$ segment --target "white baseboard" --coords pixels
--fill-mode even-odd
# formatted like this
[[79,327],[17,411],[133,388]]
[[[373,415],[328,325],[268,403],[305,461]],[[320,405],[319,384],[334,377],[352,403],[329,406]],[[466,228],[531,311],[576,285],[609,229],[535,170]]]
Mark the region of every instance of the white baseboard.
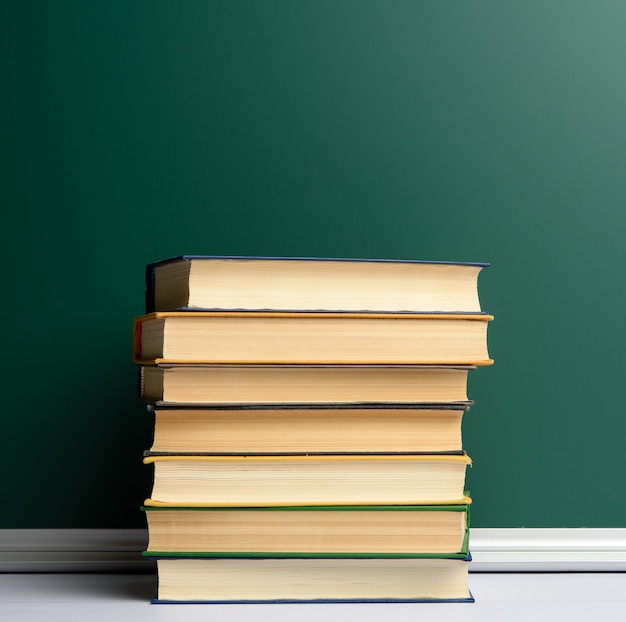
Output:
[[618,528],[573,528],[553,529],[525,528],[485,529],[476,528],[470,531],[470,549],[473,556],[469,571],[476,572],[626,572],[626,529]]
[[[571,528],[567,529],[526,529],[518,528],[496,529],[474,528],[470,533],[471,572],[626,572],[626,529]],[[121,530],[61,529],[17,529],[13,530],[0,530],[0,572],[114,572],[121,573],[154,572],[154,563],[141,555],[147,544],[147,531],[142,529]]]
[[71,572],[98,572],[133,573],[154,571],[153,562],[141,556],[141,552],[147,548],[147,530],[140,529],[0,529],[0,572],[22,573]]

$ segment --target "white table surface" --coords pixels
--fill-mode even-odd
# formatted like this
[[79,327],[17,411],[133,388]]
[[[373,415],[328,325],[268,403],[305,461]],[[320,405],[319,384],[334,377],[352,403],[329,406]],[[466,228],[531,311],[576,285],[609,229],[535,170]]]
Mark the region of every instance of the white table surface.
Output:
[[155,605],[150,603],[156,592],[156,579],[154,575],[70,574],[0,574],[0,620],[8,622],[36,621],[59,622],[97,622],[188,621],[209,620],[232,622],[332,621],[385,622],[427,620],[516,622],[522,620],[535,622],[568,620],[568,622],[626,620],[626,573],[522,573],[470,573],[470,587],[477,602],[470,604],[347,604],[231,605]]

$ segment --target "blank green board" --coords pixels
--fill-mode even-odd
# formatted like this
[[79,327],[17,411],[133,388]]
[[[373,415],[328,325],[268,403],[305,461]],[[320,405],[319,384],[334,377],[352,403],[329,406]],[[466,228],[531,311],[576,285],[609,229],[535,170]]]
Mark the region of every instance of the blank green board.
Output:
[[145,526],[140,506],[149,493],[152,474],[141,458],[151,441],[152,417],[137,399],[131,342],[132,318],[143,312],[144,264],[182,253],[426,259],[490,262],[480,279],[482,306],[496,317],[489,329],[489,347],[496,364],[470,376],[470,396],[476,403],[464,421],[464,441],[474,464],[468,475],[473,527],[626,527],[623,444],[626,432],[620,394],[624,385],[626,226],[626,70],[625,3],[569,0],[503,1],[242,0],[7,3],[2,9],[2,171],[3,239],[1,472],[3,499],[0,528],[129,528]]

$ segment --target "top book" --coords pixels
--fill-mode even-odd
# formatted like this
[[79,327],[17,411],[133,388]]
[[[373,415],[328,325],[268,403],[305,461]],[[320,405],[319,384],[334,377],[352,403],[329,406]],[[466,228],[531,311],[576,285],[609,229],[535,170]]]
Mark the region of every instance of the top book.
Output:
[[262,257],[183,255],[147,264],[146,269],[146,312],[185,310],[244,310],[366,312],[482,313],[478,293],[478,277],[481,270],[490,264],[482,263],[406,260],[314,258],[298,257]]

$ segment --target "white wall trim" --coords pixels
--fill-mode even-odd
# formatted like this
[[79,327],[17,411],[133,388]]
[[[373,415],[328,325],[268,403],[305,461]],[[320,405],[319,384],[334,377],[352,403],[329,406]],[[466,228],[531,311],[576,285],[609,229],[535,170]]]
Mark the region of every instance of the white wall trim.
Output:
[[[470,534],[470,547],[473,559],[470,565],[470,572],[626,572],[626,529],[575,528],[561,529],[512,528],[500,529],[473,528]],[[120,573],[153,572],[155,563],[140,556],[147,544],[147,531],[143,529],[118,530],[76,529],[0,529],[0,572],[116,572]]]
[[110,572],[123,573],[152,572],[153,563],[140,555],[147,545],[147,529],[0,529],[0,572],[20,573],[53,572]]
[[561,529],[519,528],[477,528],[470,531],[470,548],[473,560],[470,565],[470,571],[475,572],[620,572],[626,571],[626,529],[618,528],[565,528]]

